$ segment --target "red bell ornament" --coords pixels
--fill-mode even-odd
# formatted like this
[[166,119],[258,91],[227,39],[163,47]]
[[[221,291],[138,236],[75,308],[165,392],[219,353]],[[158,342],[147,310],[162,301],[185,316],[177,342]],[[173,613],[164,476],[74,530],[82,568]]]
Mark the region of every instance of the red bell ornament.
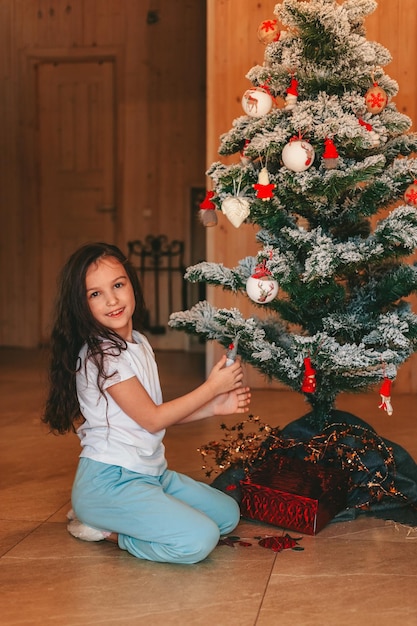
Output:
[[317,385],[316,380],[316,370],[312,366],[310,357],[306,357],[304,360],[304,375],[301,390],[304,393],[315,393]]
[[416,208],[417,208],[417,180],[414,180],[414,181],[406,190],[404,194],[404,201],[408,204]]
[[386,92],[375,82],[374,82],[373,86],[366,92],[365,96],[365,100],[366,106],[368,111],[373,114],[377,114],[383,111],[386,106],[388,102],[388,97]]

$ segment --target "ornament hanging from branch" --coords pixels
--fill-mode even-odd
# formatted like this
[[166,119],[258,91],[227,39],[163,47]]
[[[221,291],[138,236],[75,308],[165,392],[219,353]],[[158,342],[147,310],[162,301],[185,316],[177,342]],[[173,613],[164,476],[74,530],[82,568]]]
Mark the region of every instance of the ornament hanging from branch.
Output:
[[273,279],[270,271],[266,267],[266,261],[265,259],[257,265],[252,275],[247,279],[246,288],[247,293],[250,299],[259,304],[265,304],[271,302],[276,296],[279,290],[278,283],[275,279]]
[[290,110],[294,109],[298,98],[298,82],[296,78],[292,76],[290,84],[286,91],[287,94],[285,100],[286,104],[283,110]]
[[313,163],[315,156],[315,151],[311,144],[301,138],[301,132],[298,137],[294,136],[287,145],[286,144],[282,152],[282,161],[287,168],[295,172],[301,172],[307,170]]
[[242,107],[246,114],[251,117],[262,117],[271,111],[274,103],[273,99],[269,92],[269,89],[265,86],[261,87],[256,87],[246,90],[242,98]]
[[258,28],[257,32],[258,40],[265,45],[279,40],[282,35],[284,31],[280,31],[278,27],[278,22],[276,18],[271,20],[265,20],[261,22]]
[[323,158],[323,162],[325,169],[333,169],[337,168],[338,163],[339,155],[332,139],[327,137],[324,142],[325,148],[322,158]]
[[207,191],[204,199],[199,205],[199,213],[200,219],[202,223],[205,227],[211,227],[216,225],[218,221],[217,216],[215,203],[212,200],[215,194],[213,191]]
[[249,201],[245,198],[237,196],[229,196],[222,201],[221,209],[222,211],[235,228],[239,228],[249,215],[250,213],[250,206]]
[[233,178],[234,195],[226,197],[222,202],[221,209],[223,213],[236,228],[240,227],[242,223],[246,220],[250,213],[250,205],[248,199],[239,195],[242,179],[242,172],[240,178],[237,188],[236,186],[236,182]]
[[315,392],[317,387],[316,378],[316,370],[312,366],[310,357],[306,357],[304,360],[304,374],[301,389],[302,392],[311,394]]
[[388,102],[388,96],[384,89],[381,88],[375,80],[373,74],[372,76],[373,86],[369,88],[365,95],[365,103],[368,111],[373,114],[377,114],[382,112],[386,106]]
[[262,167],[259,173],[258,178],[258,183],[254,184],[253,187],[257,192],[256,197],[265,201],[269,200],[274,196],[273,191],[277,185],[270,183],[268,171],[266,167]]
[[404,194],[404,201],[408,204],[416,208],[417,208],[417,179],[415,179],[413,183],[407,188]]
[[391,402],[391,387],[392,381],[386,377],[385,377],[383,381],[379,390],[381,401],[378,408],[385,410],[390,417],[393,413],[393,410]]

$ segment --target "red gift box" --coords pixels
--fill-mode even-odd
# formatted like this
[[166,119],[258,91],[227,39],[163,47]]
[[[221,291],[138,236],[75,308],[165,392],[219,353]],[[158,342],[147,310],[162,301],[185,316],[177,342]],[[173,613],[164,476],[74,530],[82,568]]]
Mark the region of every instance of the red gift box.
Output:
[[339,512],[346,508],[349,479],[349,474],[339,469],[326,467],[319,464],[277,455],[271,458],[246,479],[240,481],[242,491],[241,510],[242,516],[306,534],[315,535]]

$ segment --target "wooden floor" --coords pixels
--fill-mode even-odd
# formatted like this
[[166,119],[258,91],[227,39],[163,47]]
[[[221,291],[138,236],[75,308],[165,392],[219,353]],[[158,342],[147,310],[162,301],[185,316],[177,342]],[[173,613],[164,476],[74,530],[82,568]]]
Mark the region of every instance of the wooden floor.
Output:
[[[90,544],[75,539],[66,532],[66,514],[70,506],[70,490],[79,452],[78,439],[71,435],[58,437],[48,434],[39,422],[45,390],[45,356],[37,351],[0,349],[1,402],[0,431],[0,623],[5,626],[38,625],[76,626],[80,625],[161,626],[255,626],[413,626],[417,624],[417,530],[365,516],[351,522],[330,524],[315,537],[304,535],[301,542],[304,551],[273,552],[259,546],[254,537],[281,533],[274,527],[242,520],[235,532],[251,546],[218,546],[206,561],[192,566],[178,566],[141,561],[105,542]],[[338,407],[354,413],[374,426],[379,434],[401,444],[417,459],[416,396],[395,395],[393,390],[394,415],[390,417],[378,409],[379,396],[374,394],[341,397]],[[241,418],[230,417],[170,428],[165,439],[170,468],[187,473],[197,479],[206,480],[197,447],[221,436],[220,423],[224,421],[231,425]],[[189,390],[204,378],[204,366],[202,354],[158,353],[157,357],[166,400]],[[290,392],[253,390],[252,413],[274,426],[282,426],[308,411],[301,396]]]

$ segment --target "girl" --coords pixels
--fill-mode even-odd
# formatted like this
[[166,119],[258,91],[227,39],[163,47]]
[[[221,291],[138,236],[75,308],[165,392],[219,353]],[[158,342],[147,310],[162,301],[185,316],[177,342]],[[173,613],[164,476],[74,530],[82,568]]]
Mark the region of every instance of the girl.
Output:
[[195,563],[205,558],[217,544],[220,536],[233,530],[239,519],[239,509],[234,499],[211,487],[168,469],[162,442],[167,426],[199,420],[212,416],[246,412],[250,401],[249,389],[242,386],[243,373],[239,360],[225,368],[225,355],[213,368],[206,381],[194,391],[163,404],[156,362],[148,340],[139,331],[144,302],[135,270],[117,247],[102,243],[84,245],[70,257],[62,272],[51,342],[50,387],[43,420],[53,431],[63,434],[72,430],[78,433],[82,449],[72,491],[72,506],[68,531],[76,537],[88,541],[110,540],[137,557],[155,561],[179,563]]

